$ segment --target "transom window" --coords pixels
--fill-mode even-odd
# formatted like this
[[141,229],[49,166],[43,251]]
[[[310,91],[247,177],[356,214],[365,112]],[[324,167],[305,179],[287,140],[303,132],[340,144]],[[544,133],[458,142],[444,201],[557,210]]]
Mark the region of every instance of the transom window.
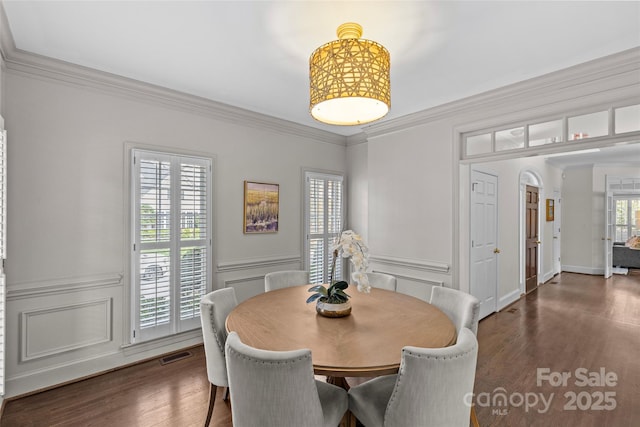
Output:
[[464,133],[462,137],[463,146],[461,151],[463,159],[487,156],[493,154],[517,150],[524,151],[533,151],[545,146],[576,144],[586,141],[604,137],[610,137],[640,132],[640,105],[629,105],[576,115],[569,115],[548,120],[534,121],[515,125]]

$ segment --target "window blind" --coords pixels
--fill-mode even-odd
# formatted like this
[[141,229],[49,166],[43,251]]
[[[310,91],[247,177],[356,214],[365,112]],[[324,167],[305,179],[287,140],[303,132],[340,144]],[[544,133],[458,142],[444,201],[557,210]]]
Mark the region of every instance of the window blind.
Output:
[[[305,253],[305,268],[310,271],[310,283],[328,283],[333,260],[331,248],[336,242],[343,228],[344,220],[343,179],[342,175],[335,175],[309,172],[305,172],[305,226],[306,230]],[[336,270],[334,279],[341,279],[343,267],[342,257],[336,261]]]
[[211,256],[211,163],[209,159],[183,156],[139,150],[133,150],[134,202],[133,222],[136,227],[133,246],[132,265],[134,291],[132,342],[143,341],[200,327],[199,314],[199,301],[207,291],[211,278],[210,260]]

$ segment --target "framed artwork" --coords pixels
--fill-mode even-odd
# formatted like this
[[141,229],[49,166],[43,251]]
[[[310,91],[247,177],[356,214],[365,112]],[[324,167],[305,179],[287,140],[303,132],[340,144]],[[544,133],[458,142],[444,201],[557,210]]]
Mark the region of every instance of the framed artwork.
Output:
[[546,199],[546,221],[554,221],[554,199]]
[[274,184],[244,181],[244,212],[243,231],[245,234],[264,233],[275,233],[278,231],[279,211],[279,184]]

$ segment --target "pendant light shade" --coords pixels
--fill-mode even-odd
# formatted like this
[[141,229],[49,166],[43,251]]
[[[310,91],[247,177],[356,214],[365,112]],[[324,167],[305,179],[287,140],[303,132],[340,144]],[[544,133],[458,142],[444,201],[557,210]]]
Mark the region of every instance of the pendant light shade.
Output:
[[384,117],[390,109],[390,56],[388,51],[381,45],[373,41],[361,39],[362,27],[355,23],[346,23],[339,26],[337,32],[339,39],[325,44],[314,51],[310,58],[310,113],[318,121],[335,125],[358,125],[368,123]]

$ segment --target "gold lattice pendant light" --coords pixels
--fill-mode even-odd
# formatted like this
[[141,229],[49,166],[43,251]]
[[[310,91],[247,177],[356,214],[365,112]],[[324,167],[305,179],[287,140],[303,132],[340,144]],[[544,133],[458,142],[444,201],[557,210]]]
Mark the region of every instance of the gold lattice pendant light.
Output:
[[335,125],[359,125],[377,120],[385,116],[390,108],[390,54],[384,47],[376,42],[360,38],[363,28],[357,23],[344,23],[337,28],[338,39],[323,45],[314,51],[310,58],[310,113],[318,121]]

